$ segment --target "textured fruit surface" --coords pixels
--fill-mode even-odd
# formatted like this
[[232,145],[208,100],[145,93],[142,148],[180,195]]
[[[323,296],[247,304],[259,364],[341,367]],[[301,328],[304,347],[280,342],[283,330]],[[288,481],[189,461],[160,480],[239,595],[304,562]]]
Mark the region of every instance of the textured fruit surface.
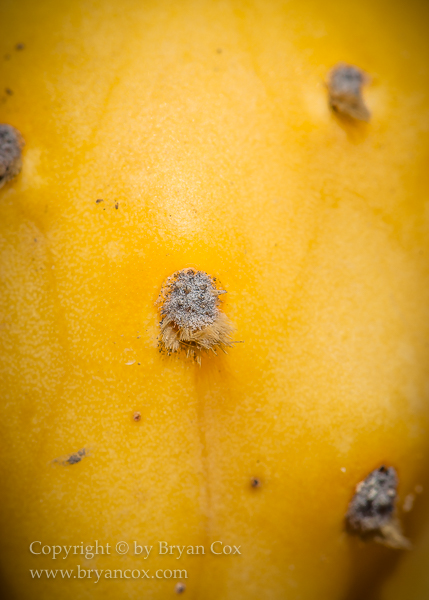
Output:
[[[159,579],[32,579],[28,569],[150,569],[186,569],[185,597],[197,600],[269,600],[420,599],[428,593],[423,526],[427,520],[429,399],[428,131],[429,125],[428,7],[423,2],[341,1],[192,0],[76,0],[70,2],[3,0],[0,7],[0,122],[14,125],[25,138],[22,173],[0,191],[1,518],[1,567],[7,598],[40,600],[174,598],[177,579]],[[227,291],[223,306],[235,329],[235,344],[226,355],[203,358],[202,365],[158,354],[159,316],[155,303],[165,278],[187,266],[207,272]],[[399,514],[415,549],[407,554],[364,542],[345,532],[344,518],[356,484],[383,463],[398,472]],[[362,94],[371,114],[370,123],[356,123],[334,114],[329,108],[325,83],[328,71],[340,61],[359,67],[372,77]],[[111,543],[111,555],[57,557],[30,554],[29,545],[90,545]],[[122,541],[155,546],[149,558],[115,554],[115,543]],[[205,555],[158,555],[158,542],[205,548]],[[211,542],[241,546],[241,555],[217,556],[210,552]]]

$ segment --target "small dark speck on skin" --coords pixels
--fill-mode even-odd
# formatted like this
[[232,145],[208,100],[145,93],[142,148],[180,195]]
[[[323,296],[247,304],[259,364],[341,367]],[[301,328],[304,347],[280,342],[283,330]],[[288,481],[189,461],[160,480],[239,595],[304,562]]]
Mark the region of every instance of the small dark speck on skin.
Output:
[[179,594],[183,593],[186,589],[186,587],[184,583],[180,582],[176,584],[175,589],[176,593]]
[[6,54],[5,56],[4,54],[4,58],[5,60],[9,60],[11,57],[11,55],[10,54]]
[[119,205],[117,201],[115,204],[115,209],[118,209]]
[[260,488],[261,484],[261,482],[259,478],[255,477],[254,476],[251,480],[251,487],[255,489],[258,488]]
[[103,202],[103,199],[97,199],[96,202],[97,204]]
[[15,47],[16,50],[19,51],[23,50],[25,47],[26,46],[22,43],[17,43]]
[[9,88],[5,88],[5,93],[9,95],[13,95],[13,91]]
[[133,420],[136,422],[139,422],[141,419],[141,413],[139,412],[134,412],[133,416]]

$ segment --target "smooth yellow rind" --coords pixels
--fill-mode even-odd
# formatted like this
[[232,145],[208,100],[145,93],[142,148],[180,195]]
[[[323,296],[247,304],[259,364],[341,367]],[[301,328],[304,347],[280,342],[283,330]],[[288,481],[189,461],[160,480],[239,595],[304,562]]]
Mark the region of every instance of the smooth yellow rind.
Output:
[[[0,217],[2,430],[1,566],[9,596],[21,599],[173,598],[175,581],[158,579],[107,581],[30,579],[29,568],[188,569],[186,598],[205,600],[250,598],[328,600],[367,597],[393,570],[401,555],[347,536],[342,522],[356,483],[382,463],[396,467],[400,502],[427,478],[429,296],[427,170],[429,124],[427,10],[422,3],[354,2],[346,8],[339,2],[149,1],[77,0],[68,4],[20,0],[0,6],[0,57],[1,81],[14,92],[0,103],[0,120],[19,128],[26,141],[22,174],[0,192]],[[228,292],[224,307],[243,343],[201,365],[163,358],[157,350],[158,316],[155,302],[165,277],[188,266],[216,275]],[[205,545],[207,556],[154,557],[146,561],[130,555],[66,560],[32,556],[27,548],[34,539],[49,545],[130,542]],[[339,61],[357,65],[373,77],[363,94],[373,117],[368,125],[340,120],[329,111],[325,81],[329,69]],[[403,525],[417,547],[427,502],[423,493]],[[208,554],[211,541],[242,546],[242,556],[219,557]],[[72,467],[51,462],[85,447],[89,455]],[[413,597],[414,572],[407,598],[421,598],[421,583]],[[261,488],[251,489],[251,477],[261,478]],[[132,417],[137,409],[143,417],[137,424]]]

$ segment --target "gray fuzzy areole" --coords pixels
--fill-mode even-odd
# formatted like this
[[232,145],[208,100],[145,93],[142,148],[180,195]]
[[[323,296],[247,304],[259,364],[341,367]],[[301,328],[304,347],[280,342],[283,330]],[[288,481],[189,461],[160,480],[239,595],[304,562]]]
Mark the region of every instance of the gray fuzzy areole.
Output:
[[373,471],[362,481],[357,485],[355,494],[349,505],[346,517],[347,525],[349,532],[358,534],[365,539],[371,539],[392,548],[401,549],[409,549],[412,545],[402,534],[400,523],[395,513],[398,481],[396,472],[394,468],[381,466]]
[[370,113],[364,102],[362,95],[362,86],[368,82],[369,78],[361,69],[347,64],[339,63],[330,72],[328,81],[329,99],[330,104],[333,109],[356,120],[365,121],[369,121],[370,117]]
[[371,472],[357,487],[356,492],[349,506],[347,516],[348,522],[351,528],[362,533],[371,532],[378,530],[390,521],[395,507],[397,481],[396,470],[392,467],[387,469],[383,466]]
[[6,124],[0,124],[0,188],[7,182],[14,178],[20,171],[22,166],[21,153],[24,145],[24,141],[19,131],[10,125]]
[[210,351],[216,354],[219,348],[226,353],[226,347],[232,346],[231,335],[233,328],[227,317],[220,308],[220,301],[219,296],[227,292],[216,287],[216,279],[204,272],[190,268],[186,268],[176,272],[166,279],[157,301],[162,319],[160,323],[161,333],[159,340],[160,352],[170,354],[184,351],[188,357],[192,357],[201,365],[201,353]]
[[180,328],[186,327],[192,329],[198,329],[211,324],[215,321],[218,314],[218,296],[219,292],[215,288],[211,279],[207,274],[201,271],[194,271],[190,269],[186,269],[177,273],[175,280],[171,284],[168,297],[162,307],[160,314],[175,323]]

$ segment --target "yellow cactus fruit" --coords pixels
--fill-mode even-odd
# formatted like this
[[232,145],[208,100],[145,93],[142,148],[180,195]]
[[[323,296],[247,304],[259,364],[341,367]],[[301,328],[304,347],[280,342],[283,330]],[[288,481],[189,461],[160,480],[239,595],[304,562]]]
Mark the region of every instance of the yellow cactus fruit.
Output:
[[428,176],[429,130],[428,4],[423,2],[280,0],[6,0],[0,4],[0,360],[1,597],[10,600],[168,600],[179,596],[191,600],[419,600],[428,598],[429,508],[429,245]]

